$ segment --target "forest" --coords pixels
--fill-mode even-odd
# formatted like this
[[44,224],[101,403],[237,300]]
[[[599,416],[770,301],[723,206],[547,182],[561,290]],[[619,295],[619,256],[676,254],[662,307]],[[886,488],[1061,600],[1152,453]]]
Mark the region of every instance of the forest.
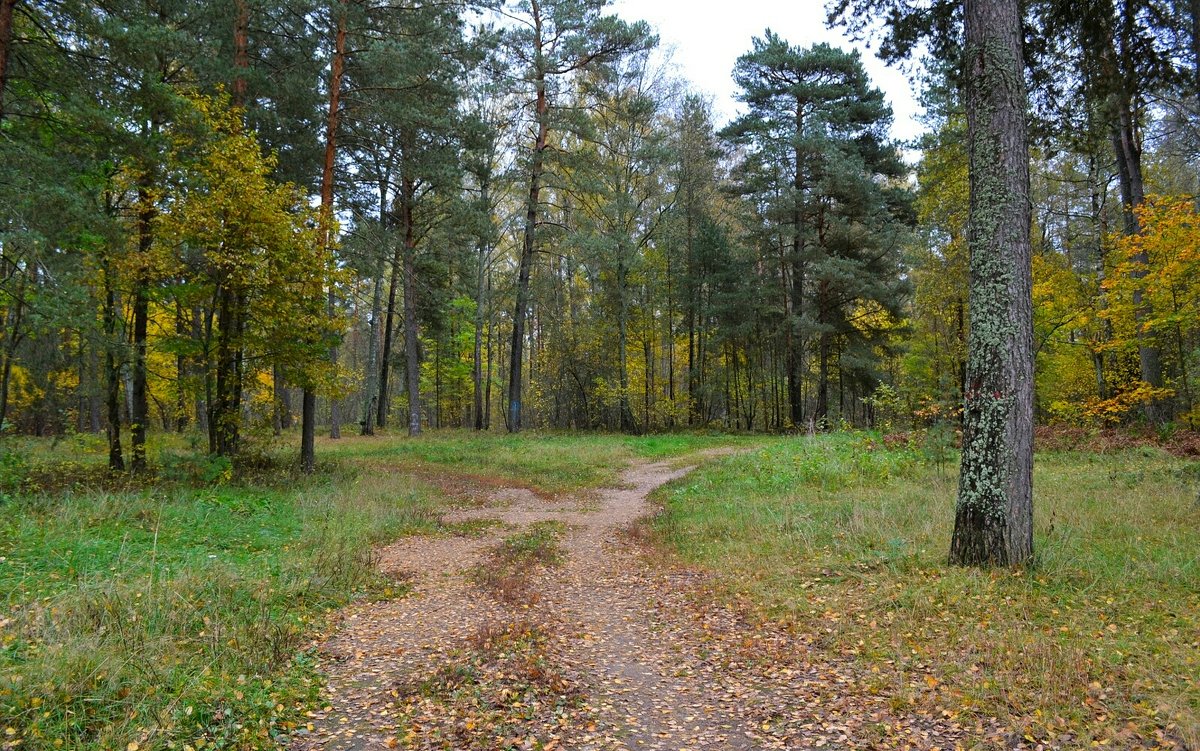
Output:
[[[749,45],[733,72],[745,111],[729,123],[715,123],[709,102],[657,57],[653,30],[606,15],[595,1],[476,8],[452,3],[294,2],[6,2],[0,28],[3,92],[3,260],[1,417],[6,431],[34,435],[107,433],[112,468],[145,469],[147,434],[200,430],[212,454],[229,457],[296,424],[334,436],[386,428],[603,429],[637,433],[687,426],[773,432],[952,423],[962,402],[968,327],[966,122],[948,40],[930,37],[931,62],[920,74],[928,132],[913,144],[890,139],[891,110],[854,53],[822,45],[801,49],[769,29]],[[1192,10],[1167,3],[1097,4],[1093,18],[1048,0],[1031,5],[1030,67],[1037,422],[1044,424],[1195,429],[1198,361],[1196,48]],[[915,50],[916,13],[880,49],[897,60]],[[869,16],[848,7],[830,11],[846,23]]]
[[[765,14],[731,66],[736,113],[674,62],[666,34],[610,0],[0,0],[0,750],[581,751],[776,749],[1200,749],[1200,0],[835,0],[799,3],[807,20],[845,43],[800,43],[795,13]],[[920,136],[898,138],[896,94],[871,78],[871,54],[903,72],[920,105]]]

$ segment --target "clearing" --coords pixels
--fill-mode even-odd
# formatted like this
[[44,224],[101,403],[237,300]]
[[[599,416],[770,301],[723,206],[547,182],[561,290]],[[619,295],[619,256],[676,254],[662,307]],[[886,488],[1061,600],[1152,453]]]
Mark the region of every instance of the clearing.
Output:
[[[446,748],[621,749],[737,749],[883,745],[953,748],[967,739],[1000,735],[995,723],[965,726],[955,719],[892,711],[887,697],[869,690],[870,674],[843,658],[828,659],[812,648],[809,638],[755,620],[736,606],[720,605],[705,593],[705,575],[648,559],[631,533],[653,510],[648,500],[653,491],[688,474],[694,466],[640,461],[621,474],[619,485],[575,496],[547,497],[518,486],[494,491],[481,505],[448,513],[446,523],[464,530],[459,536],[411,536],[381,550],[381,570],[413,587],[407,598],[354,605],[343,616],[341,629],[319,649],[329,681],[322,708],[298,734],[292,749]],[[687,457],[689,463],[731,454],[719,448]]]

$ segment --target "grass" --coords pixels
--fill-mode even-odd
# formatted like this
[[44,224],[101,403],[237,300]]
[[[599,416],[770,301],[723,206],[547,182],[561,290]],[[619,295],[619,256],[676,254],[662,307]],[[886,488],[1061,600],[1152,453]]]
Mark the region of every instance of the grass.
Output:
[[9,497],[0,517],[0,721],[8,739],[21,738],[24,748],[161,748],[176,744],[225,748],[266,748],[292,728],[315,699],[320,683],[304,647],[322,624],[325,613],[360,592],[397,593],[375,573],[372,545],[404,533],[435,530],[434,494],[405,476],[361,477],[345,472],[317,480],[295,479],[291,488],[231,485],[202,489],[167,486],[123,492],[82,491]]
[[[904,446],[889,449],[867,435],[836,435],[812,439],[787,439],[707,466],[660,492],[666,512],[654,522],[654,535],[686,559],[720,571],[730,591],[748,595],[770,616],[822,635],[821,645],[857,658],[877,676],[876,690],[888,693],[897,709],[1000,716],[1024,737],[1076,746],[1104,743],[1125,747],[1162,743],[1200,745],[1200,508],[1197,504],[1197,465],[1148,448],[1109,455],[1067,453],[1038,455],[1035,487],[1037,565],[1025,571],[981,571],[946,566],[957,477],[928,464],[928,453]],[[932,668],[932,681],[912,680]]]
[[[156,473],[137,480],[105,472],[105,443],[100,436],[74,436],[62,440],[6,439],[0,454],[0,747],[43,749],[275,748],[318,699],[320,680],[307,647],[327,624],[327,613],[356,596],[399,595],[403,586],[380,580],[374,565],[373,546],[409,533],[481,534],[484,524],[440,525],[437,517],[448,499],[438,482],[449,477],[483,478],[494,484],[519,484],[546,493],[560,493],[615,482],[619,471],[633,458],[663,458],[730,442],[725,437],[690,435],[630,438],[623,436],[531,434],[514,437],[438,431],[416,440],[387,436],[319,442],[320,476],[306,479],[289,469],[295,435],[267,449],[236,473],[227,463],[205,459],[188,438],[155,435],[149,450]],[[505,542],[496,557],[508,569],[552,564],[559,528],[538,526]]]
[[540,492],[552,495],[615,484],[621,471],[634,459],[657,460],[671,458],[713,447],[761,443],[762,439],[691,433],[640,436],[530,432],[515,435],[448,431],[428,431],[417,439],[377,439],[369,437],[355,437],[322,444],[319,448],[320,454],[336,460],[368,464],[381,460],[391,465],[414,470],[448,471],[468,475],[477,474],[508,483],[523,485]]
[[533,523],[521,531],[506,538],[489,552],[484,561],[473,573],[475,583],[500,601],[510,604],[535,604],[541,597],[533,588],[531,580],[538,570],[558,567],[566,555],[558,542],[568,529],[562,522],[551,520]]

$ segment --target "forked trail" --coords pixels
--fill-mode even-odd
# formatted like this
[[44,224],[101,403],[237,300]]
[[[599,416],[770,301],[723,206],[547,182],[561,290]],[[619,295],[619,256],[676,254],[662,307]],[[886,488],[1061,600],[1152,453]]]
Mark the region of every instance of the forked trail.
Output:
[[[666,464],[638,464],[623,473],[621,486],[575,499],[547,500],[518,487],[498,491],[485,507],[454,512],[447,521],[493,519],[503,523],[481,537],[408,537],[381,551],[384,573],[410,578],[413,592],[402,599],[351,606],[338,633],[320,648],[327,683],[323,708],[292,741],[294,751],[400,748],[443,749],[529,748],[592,751],[625,749],[916,748],[952,748],[996,731],[994,727],[963,727],[949,720],[900,716],[851,662],[824,654],[805,636],[759,623],[705,594],[704,576],[669,566],[653,566],[625,530],[651,511],[647,498],[654,489],[691,471]],[[501,540],[528,525],[550,519],[567,524],[562,566],[534,571],[530,595],[511,605],[478,586],[474,574]]]

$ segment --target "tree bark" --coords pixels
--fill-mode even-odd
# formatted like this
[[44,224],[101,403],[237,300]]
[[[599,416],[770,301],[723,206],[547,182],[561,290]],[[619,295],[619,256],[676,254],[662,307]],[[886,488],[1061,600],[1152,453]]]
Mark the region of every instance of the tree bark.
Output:
[[5,113],[4,104],[4,95],[8,79],[11,54],[11,46],[14,10],[20,0],[0,0],[0,123],[4,118]]
[[[334,172],[336,161],[337,138],[340,121],[340,99],[345,67],[345,49],[347,30],[346,6],[347,0],[339,0],[339,9],[337,15],[334,48],[332,59],[321,187],[321,235],[326,257],[332,258],[333,238],[333,226]],[[330,437],[334,439],[340,438],[340,406],[335,392],[330,394]],[[336,295],[332,280],[330,280],[327,297],[327,310],[331,320],[336,312]],[[335,375],[338,367],[339,349],[335,343],[330,349],[329,358]],[[315,419],[315,409],[308,413]]]
[[[1094,42],[1101,47],[1099,51],[1102,77],[1107,93],[1106,109],[1114,155],[1116,159],[1121,197],[1124,235],[1132,237],[1142,232],[1136,211],[1144,201],[1144,185],[1142,159],[1142,147],[1135,107],[1138,100],[1133,70],[1137,64],[1129,57],[1133,54],[1126,44],[1118,42],[1117,22],[1132,24],[1137,21],[1129,14],[1118,16],[1112,2],[1104,2],[1098,11],[1100,35]],[[1137,339],[1141,380],[1154,387],[1162,387],[1163,381],[1160,349],[1139,324]],[[1135,318],[1140,324],[1154,315],[1139,284],[1133,291],[1132,300]],[[1151,423],[1160,424],[1169,419],[1170,405],[1158,400],[1152,400],[1145,405],[1144,414]],[[1130,257],[1135,264],[1144,265],[1149,259],[1143,251]],[[1146,270],[1135,270],[1129,276],[1138,281],[1146,276]],[[1136,32],[1126,27],[1121,38],[1127,39]]]
[[622,432],[637,433],[637,426],[631,410],[629,395],[628,362],[628,306],[627,275],[623,248],[618,245],[617,290],[619,296],[618,313],[618,358],[620,395],[619,400],[619,427]]
[[105,261],[103,271],[105,295],[103,314],[103,328],[105,336],[105,367],[106,387],[107,435],[109,450],[108,465],[111,472],[123,471],[125,467],[122,451],[120,432],[120,400],[121,362],[117,355],[119,344],[117,337],[117,299],[110,266]]
[[[491,407],[492,403],[493,358],[493,321],[490,315],[487,321],[486,348],[486,355],[487,359],[485,377],[483,423],[482,430],[490,430]],[[491,275],[489,271],[487,285],[487,296],[490,301],[492,286]]]
[[1200,0],[1190,0],[1189,5],[1189,9],[1191,25],[1191,39],[1190,37],[1194,79],[1194,92],[1200,92]]
[[314,390],[308,386],[303,389],[302,406],[302,419],[300,460],[302,473],[311,474],[315,469],[315,427],[316,395]]
[[[176,356],[175,432],[182,433],[186,432],[190,421],[187,400],[187,386],[189,373],[189,357],[180,351]],[[177,303],[175,313],[175,334],[182,341],[186,340],[189,333],[189,327],[182,306]]]
[[382,428],[386,426],[389,409],[389,380],[394,343],[395,329],[396,295],[401,283],[401,276],[403,265],[403,243],[397,243],[391,263],[388,299],[385,318],[380,367],[379,390],[377,409],[377,425]]
[[378,396],[378,375],[380,320],[383,313],[382,308],[383,272],[382,263],[380,263],[373,283],[372,304],[370,316],[368,351],[364,375],[363,411],[361,430],[361,435],[374,435],[375,407]]
[[4,428],[6,422],[12,369],[16,349],[23,336],[21,329],[25,305],[24,297],[26,275],[18,270],[20,277],[16,294],[13,301],[14,306],[12,320],[5,323],[11,323],[5,342],[3,368],[0,377],[0,431]]
[[965,0],[965,67],[970,186],[969,236],[971,325],[968,342],[967,389],[964,400],[962,467],[950,561],[958,565],[1011,566],[1027,562],[1033,555],[1032,455],[1033,421],[1033,358],[1029,170],[1020,3],[1016,0]]
[[283,426],[283,408],[282,399],[283,395],[286,391],[286,387],[282,370],[279,365],[272,366],[272,425],[273,435],[277,437],[282,434]]
[[526,320],[529,303],[529,285],[535,250],[535,234],[539,216],[541,182],[543,177],[545,151],[548,143],[549,121],[541,19],[539,5],[531,2],[534,24],[536,107],[537,131],[531,160],[529,186],[523,242],[519,263],[512,333],[509,381],[508,430],[515,433],[521,431],[523,358]]
[[413,185],[406,179],[403,189],[404,193],[403,215],[404,227],[403,278],[404,287],[403,316],[405,347],[406,382],[408,409],[408,434],[416,437],[421,431],[420,366],[420,347],[417,317],[415,255],[416,251],[413,224]]
[[149,419],[147,380],[147,347],[150,283],[146,266],[153,242],[152,224],[155,214],[151,193],[153,179],[148,171],[143,175],[138,188],[138,251],[141,263],[135,274],[132,307],[133,354],[131,416],[131,458],[130,469],[134,474],[147,470],[146,445],[147,426]]
[[245,108],[247,96],[247,83],[245,75],[249,68],[249,55],[248,51],[250,10],[246,0],[235,0],[234,26],[233,31],[234,53],[234,69],[235,73],[231,93],[231,103],[236,108]]
[[[490,252],[490,241],[482,237],[478,243],[476,277],[476,306],[474,322],[473,373],[473,426],[475,430],[484,430],[483,360],[483,339],[486,308],[485,289],[485,279]],[[491,217],[490,211],[489,183],[485,174],[480,184],[480,204],[488,214],[487,218],[490,227]]]
[[[803,198],[805,187],[803,157],[800,140],[804,128],[803,107],[801,101],[796,101],[795,130],[796,145],[793,151],[794,164],[792,217],[793,229],[790,258],[791,270],[790,305],[787,335],[787,356],[790,414],[792,425],[798,427],[804,423],[804,405],[802,386],[804,337],[801,329],[803,312],[803,293],[805,273],[803,230]],[[818,419],[825,415],[817,414]]]
[[232,457],[236,455],[240,440],[240,417],[242,322],[240,313],[239,294],[226,283],[217,292],[217,310],[218,326],[215,398],[210,402],[209,411],[210,452],[219,456]]

